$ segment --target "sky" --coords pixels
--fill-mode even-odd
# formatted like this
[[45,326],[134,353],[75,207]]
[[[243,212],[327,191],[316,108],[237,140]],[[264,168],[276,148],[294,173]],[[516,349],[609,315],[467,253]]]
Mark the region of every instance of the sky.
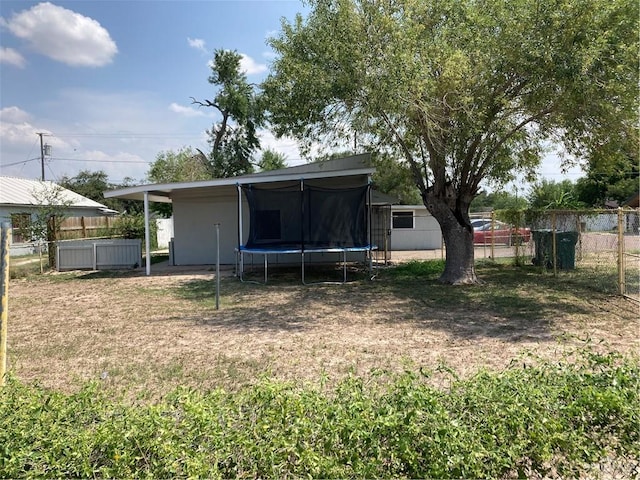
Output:
[[[105,171],[111,183],[120,184],[127,178],[143,184],[150,165],[160,152],[189,146],[209,151],[206,131],[216,119],[213,109],[193,105],[191,99],[212,99],[217,91],[208,82],[213,51],[217,49],[235,50],[243,56],[241,66],[250,82],[259,83],[267,75],[273,54],[266,40],[279,32],[282,17],[292,21],[297,13],[307,14],[307,8],[297,0],[203,0],[199,1],[143,0],[85,0],[44,2],[1,0],[0,5],[0,175],[33,178],[41,178],[40,132],[44,143],[51,146],[50,155],[45,158],[45,179],[55,181],[64,176],[73,177],[83,170]],[[296,142],[291,139],[277,139],[265,129],[261,134],[261,145],[284,154],[290,166],[303,163]],[[552,180],[575,179],[581,175],[577,168],[562,173],[557,156],[549,154],[541,166],[539,174]]]

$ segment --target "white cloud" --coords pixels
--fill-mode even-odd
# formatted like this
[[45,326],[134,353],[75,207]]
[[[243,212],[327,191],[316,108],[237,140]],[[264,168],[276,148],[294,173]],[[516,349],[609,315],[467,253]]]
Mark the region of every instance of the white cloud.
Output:
[[16,123],[25,122],[30,119],[30,115],[26,112],[18,107],[13,106],[0,109],[0,121],[10,123]]
[[45,2],[14,15],[8,20],[2,22],[14,35],[26,41],[34,51],[60,62],[73,66],[83,66],[98,67],[111,63],[118,50],[108,31],[95,20],[64,8]]
[[269,61],[275,60],[277,58],[277,54],[275,52],[271,51],[266,51],[262,54],[265,59]]
[[205,53],[207,52],[205,44],[205,41],[201,39],[192,39],[188,37],[187,39],[189,46]]
[[20,53],[14,49],[6,47],[2,47],[0,50],[0,63],[6,63],[23,69],[26,64],[26,61]]
[[262,151],[269,150],[279,153],[285,156],[287,166],[293,166],[305,163],[307,162],[301,157],[297,141],[290,137],[276,138],[272,132],[262,128],[258,133],[260,140]]
[[240,69],[248,75],[259,74],[267,71],[268,69],[267,65],[258,63],[252,58],[245,54],[241,54]]
[[205,132],[211,126],[213,109],[201,109],[203,115],[176,114],[174,110],[188,110],[189,105],[171,107],[157,95],[146,91],[121,93],[73,88],[52,92],[51,98],[39,106],[53,113],[44,118],[13,105],[0,110],[0,174],[32,178],[40,178],[40,152],[39,139],[35,132],[51,132],[50,136],[45,137],[45,142],[53,146],[53,155],[46,163],[46,179],[56,179],[63,175],[74,176],[82,170],[98,171],[103,170],[112,182],[118,183],[126,177],[141,180],[145,178],[150,162],[154,161],[160,151],[177,150],[185,146],[190,146],[206,150],[208,137]]
[[175,113],[177,113],[186,117],[190,117],[207,116],[204,111],[191,107],[186,107],[178,104],[174,102],[169,105],[169,110]]

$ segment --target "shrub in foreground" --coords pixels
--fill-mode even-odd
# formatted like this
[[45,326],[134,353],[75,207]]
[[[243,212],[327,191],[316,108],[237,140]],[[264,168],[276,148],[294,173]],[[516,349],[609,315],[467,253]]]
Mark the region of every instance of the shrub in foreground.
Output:
[[133,405],[108,399],[97,383],[88,384],[78,393],[69,395],[21,384],[12,378],[0,392],[0,477],[161,477],[192,476],[221,478],[305,476],[320,477],[406,477],[461,478],[545,475],[552,471],[563,477],[597,474],[594,465],[615,465],[622,476],[637,476],[640,453],[640,402],[638,390],[639,367],[638,360],[584,351],[559,363],[536,361],[530,366],[514,366],[498,373],[481,372],[469,380],[455,381],[447,392],[426,386],[421,374],[408,372],[389,381],[367,383],[361,378],[349,377],[332,390],[267,380],[235,393],[179,389],[154,405]]

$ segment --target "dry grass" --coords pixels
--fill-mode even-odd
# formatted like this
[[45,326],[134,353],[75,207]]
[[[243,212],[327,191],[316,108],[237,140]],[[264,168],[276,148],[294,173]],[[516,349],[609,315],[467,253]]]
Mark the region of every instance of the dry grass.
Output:
[[215,310],[213,273],[207,270],[187,271],[176,269],[145,277],[142,272],[49,274],[10,282],[9,319],[9,369],[22,380],[69,391],[88,379],[103,379],[106,387],[154,398],[180,384],[203,388],[221,386],[232,389],[251,382],[263,374],[298,381],[336,380],[351,372],[367,376],[376,370],[424,369],[434,372],[433,382],[446,380],[439,367],[446,364],[463,376],[483,367],[500,368],[517,358],[523,350],[531,350],[548,358],[589,338],[593,342],[603,342],[603,348],[628,353],[638,351],[638,306],[622,298],[592,291],[588,282],[568,274],[556,281],[536,270],[493,266],[478,270],[486,282],[484,286],[457,288],[439,285],[434,276],[404,277],[383,271],[374,282],[363,279],[344,285],[301,286],[296,275],[275,276],[267,287],[243,283],[229,275],[223,277],[221,310]]

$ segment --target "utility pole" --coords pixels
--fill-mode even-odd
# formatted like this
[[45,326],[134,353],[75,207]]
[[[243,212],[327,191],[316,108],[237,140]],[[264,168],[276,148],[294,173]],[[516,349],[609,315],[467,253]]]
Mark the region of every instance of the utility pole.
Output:
[[41,180],[45,182],[45,176],[44,159],[45,155],[44,154],[43,135],[45,134],[41,132],[37,132],[37,134],[40,138],[41,161]]
[[45,164],[44,164],[46,156],[51,156],[51,146],[48,144],[43,144],[43,136],[49,136],[50,134],[42,132],[35,133],[39,136],[40,140],[41,162],[41,180],[45,182]]

